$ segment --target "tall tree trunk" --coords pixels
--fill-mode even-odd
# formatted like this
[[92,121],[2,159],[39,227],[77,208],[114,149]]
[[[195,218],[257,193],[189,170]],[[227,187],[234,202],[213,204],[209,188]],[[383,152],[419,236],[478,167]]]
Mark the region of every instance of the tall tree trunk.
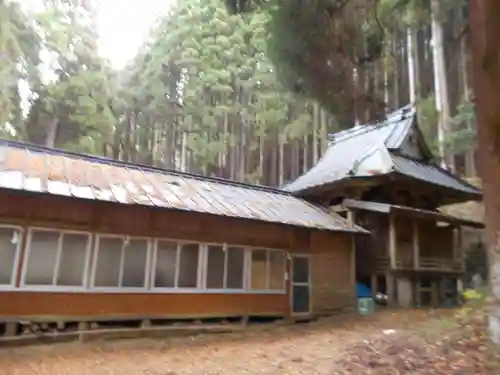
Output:
[[51,120],[48,127],[48,130],[45,141],[45,146],[50,148],[54,148],[55,146],[56,138],[59,122],[59,118],[55,115]]
[[318,156],[318,128],[319,110],[319,106],[316,102],[313,105],[313,161],[312,159],[313,165],[316,165],[318,161],[319,157]]
[[478,139],[479,169],[483,182],[486,223],[486,234],[488,249],[491,285],[494,305],[490,312],[489,327],[494,342],[500,345],[500,197],[498,193],[500,189],[500,105],[498,105],[498,94],[500,90],[500,46],[497,39],[500,34],[500,23],[497,18],[500,13],[500,0],[469,0],[473,70],[473,82],[476,99]]
[[183,172],[187,172],[187,164],[188,166],[187,159],[187,132],[183,129],[181,132],[181,146],[180,159],[180,163],[179,170]]
[[433,44],[434,66],[435,93],[436,97],[436,107],[439,117],[438,132],[438,136],[441,158],[449,169],[454,170],[454,163],[453,156],[443,142],[446,140],[444,135],[450,132],[449,126],[450,122],[450,111],[445,56],[443,42],[443,27],[440,18],[440,0],[431,0],[432,14],[432,34]]
[[422,75],[421,71],[422,67],[423,50],[422,46],[420,42],[420,37],[422,34],[422,30],[414,30],[412,34],[412,41],[413,59],[414,69],[415,95],[415,99],[423,98],[423,86],[425,86],[422,81]]
[[407,27],[407,60],[408,66],[409,98],[409,102],[414,104],[416,100],[416,71],[415,67],[416,47],[414,44],[415,39],[415,32],[412,27]]
[[320,125],[320,157],[322,157],[325,153],[327,148],[328,138],[327,119],[328,115],[326,111],[322,108],[320,108],[320,115],[321,113],[320,120],[321,120]]
[[305,134],[303,140],[303,152],[302,169],[302,173],[305,174],[309,169],[309,135],[307,134]]
[[284,148],[286,140],[284,135],[279,133],[278,138],[278,145],[279,155],[278,159],[279,164],[278,171],[278,187],[282,187],[284,183],[285,168],[284,153],[285,155]]
[[[460,67],[459,71],[462,76],[458,78],[462,81],[462,88],[463,96],[462,98],[464,102],[470,102],[471,98],[470,97],[469,66],[470,68],[469,59],[469,54],[468,35],[463,35],[460,42]],[[471,149],[465,152],[465,172],[466,176],[476,176],[475,157],[476,143],[473,148],[472,146]],[[469,131],[472,130],[473,125],[469,118],[466,122],[466,127]],[[463,19],[463,14],[462,17],[463,24],[468,21]]]
[[391,110],[397,110],[400,106],[399,98],[400,96],[399,77],[401,69],[400,68],[400,48],[398,35],[396,34],[392,41],[392,51],[394,58],[395,63],[394,66],[394,70],[392,73],[392,105]]
[[258,138],[259,138],[259,148],[258,173],[258,184],[263,184],[264,174],[264,155],[265,139],[265,135],[261,134]]

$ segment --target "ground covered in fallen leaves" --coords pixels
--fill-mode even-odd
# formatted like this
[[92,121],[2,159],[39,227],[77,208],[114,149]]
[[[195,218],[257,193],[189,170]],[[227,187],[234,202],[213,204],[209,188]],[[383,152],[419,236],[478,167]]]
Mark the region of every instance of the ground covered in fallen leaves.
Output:
[[370,317],[342,316],[294,326],[254,327],[243,333],[223,334],[160,339],[144,339],[104,342],[60,344],[4,349],[0,349],[0,374],[17,375],[106,375],[201,375],[248,374],[281,375],[294,374],[311,375],[315,374],[328,375],[364,374],[389,375],[408,374],[431,375],[470,375],[475,374],[500,375],[500,368],[495,366],[499,361],[485,334],[486,325],[483,312],[471,308],[458,310],[434,311],[415,310],[411,311],[381,312]]

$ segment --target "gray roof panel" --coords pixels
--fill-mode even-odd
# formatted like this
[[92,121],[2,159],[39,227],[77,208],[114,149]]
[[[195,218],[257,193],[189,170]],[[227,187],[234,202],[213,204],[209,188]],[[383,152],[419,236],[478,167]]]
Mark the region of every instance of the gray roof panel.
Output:
[[387,115],[386,121],[375,124],[362,125],[330,135],[331,142],[329,147],[324,155],[313,168],[286,186],[284,190],[297,194],[316,187],[353,177],[366,177],[394,172],[469,194],[481,195],[481,191],[435,164],[421,162],[398,155],[398,150],[403,144],[411,129],[417,125],[415,108],[411,106],[407,106]]
[[[352,170],[359,161],[378,148],[389,149],[396,149],[401,146],[414,121],[415,109],[409,105],[387,115],[386,121],[369,125],[362,125],[330,135],[330,145],[326,152],[316,165],[303,175],[284,187],[285,191],[297,192],[330,183],[349,177]],[[389,161],[386,168],[391,166]]]
[[480,190],[448,172],[439,166],[434,164],[426,164],[410,159],[393,154],[391,157],[393,161],[393,170],[404,175],[428,182],[445,187],[471,194],[480,195],[482,194]]

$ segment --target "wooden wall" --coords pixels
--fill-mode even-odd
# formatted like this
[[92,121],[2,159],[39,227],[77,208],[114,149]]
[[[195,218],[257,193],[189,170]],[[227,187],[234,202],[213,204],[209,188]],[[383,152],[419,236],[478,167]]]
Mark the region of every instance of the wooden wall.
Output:
[[356,237],[356,267],[358,276],[363,277],[370,276],[375,270],[374,266],[380,257],[389,257],[389,243],[388,239],[389,233],[389,224],[388,215],[379,213],[366,211],[356,211],[355,216],[358,224],[371,231],[371,235],[367,236],[360,236]]
[[[354,277],[352,261],[352,236],[344,233],[332,233],[261,222],[188,212],[163,210],[151,207],[79,200],[73,198],[0,191],[0,224],[11,224],[82,230],[104,233],[125,234],[135,236],[160,237],[271,248],[303,253],[313,252],[312,273],[313,311],[328,311],[351,303],[354,292]],[[246,314],[290,315],[289,286],[286,294],[278,294],[142,293],[72,293],[21,291],[0,291],[0,318],[31,315],[42,316],[67,316],[78,317],[94,315],[121,316],[151,316],[178,317],[182,315],[211,316],[215,315],[226,316]]]
[[449,259],[453,258],[453,226],[438,227],[434,221],[423,220],[419,220],[419,243],[420,255],[423,257],[431,257]]
[[135,293],[81,293],[11,292],[1,291],[0,296],[0,317],[5,319],[30,316],[47,319],[58,317],[67,320],[81,320],[92,317],[110,320],[115,318],[124,319],[170,318],[172,319],[183,318],[224,317],[250,315],[267,315],[286,316],[289,312],[289,299],[287,295],[248,294],[235,294],[151,293],[147,294]]
[[311,250],[313,254],[311,258],[312,288],[312,298],[313,312],[316,314],[326,314],[330,312],[353,307],[355,300],[355,275],[354,252],[353,241],[351,237],[345,235],[332,243],[329,235],[322,233],[314,233],[311,237]]
[[397,262],[400,263],[403,268],[411,268],[413,264],[414,245],[413,232],[413,218],[409,216],[395,215],[394,221],[396,234],[396,256]]

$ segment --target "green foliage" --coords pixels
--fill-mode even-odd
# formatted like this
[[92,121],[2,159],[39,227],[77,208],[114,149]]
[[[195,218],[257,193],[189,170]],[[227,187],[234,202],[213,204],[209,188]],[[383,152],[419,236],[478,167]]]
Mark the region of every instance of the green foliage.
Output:
[[477,290],[473,289],[465,289],[462,294],[463,298],[467,301],[473,301],[482,300],[484,299],[486,294],[482,291]]
[[448,136],[448,141],[452,151],[456,153],[462,153],[475,148],[476,144],[475,110],[475,106],[473,102],[462,102],[457,107],[457,114],[450,120],[452,130]]
[[[250,166],[252,158],[259,158],[259,137],[274,138],[280,133],[287,139],[300,139],[311,132],[311,112],[304,100],[290,95],[278,80],[272,63],[266,56],[268,37],[269,12],[261,11],[245,14],[228,14],[223,0],[203,0],[202,4],[193,0],[185,0],[171,10],[171,14],[161,18],[151,34],[149,42],[130,68],[127,86],[135,88],[129,99],[136,102],[137,115],[145,125],[154,122],[163,130],[160,138],[171,133],[186,132],[187,153],[198,169],[206,173],[214,168],[229,168],[226,156],[241,163],[241,152],[246,154],[246,175],[231,177],[254,181],[260,177],[258,170]],[[182,108],[174,119],[171,115],[174,103],[182,103]],[[163,155],[153,155],[153,162],[162,163]],[[182,156],[182,146],[177,152]],[[221,162],[222,153],[226,161]]]
[[19,80],[23,79],[25,80],[36,81],[37,75],[35,74],[36,68],[40,61],[40,39],[33,26],[30,22],[30,18],[25,14],[17,2],[8,2],[2,1],[0,4],[0,81],[2,85],[0,92],[0,132],[7,134],[22,130],[22,118],[21,97],[18,84]]
[[417,114],[419,121],[419,125],[426,141],[430,149],[434,155],[439,155],[439,144],[437,140],[437,136],[435,133],[436,125],[439,120],[439,115],[436,108],[434,95],[424,99],[419,97],[416,104],[417,106]]
[[[474,148],[476,139],[475,118],[475,107],[473,102],[463,102],[457,106],[456,115],[450,119],[450,124],[451,131],[444,135],[444,142],[443,146],[456,154],[462,153]],[[434,155],[439,155],[439,142],[435,133],[436,125],[439,120],[439,115],[436,109],[434,96],[424,99],[419,99],[417,103],[417,107],[419,123],[425,139]]]
[[[206,173],[253,182],[269,182],[269,174],[281,174],[280,179],[293,178],[303,169],[303,164],[310,165],[327,133],[353,124],[354,102],[364,101],[375,109],[372,114],[383,113],[380,98],[384,88],[365,92],[368,85],[355,86],[352,72],[368,75],[380,62],[391,73],[397,61],[391,54],[387,40],[407,26],[426,22],[429,10],[425,0],[354,0],[348,1],[318,0],[314,2],[269,0],[240,2],[243,6],[231,13],[225,9],[229,0],[183,0],[158,19],[137,56],[123,70],[115,71],[98,54],[96,28],[91,21],[95,10],[91,1],[43,0],[40,12],[29,13],[9,3],[0,5],[0,53],[8,53],[8,64],[0,64],[0,80],[5,83],[0,94],[0,134],[41,144],[106,155],[125,160]],[[473,137],[470,128],[463,125],[472,121],[469,107],[464,106],[453,121],[458,130],[449,141],[458,149],[467,145]],[[436,140],[432,133],[437,119],[432,98],[419,102],[419,114],[428,140]],[[24,114],[18,86],[20,80],[30,88],[29,105]],[[292,156],[296,165],[292,168],[278,166],[287,163]],[[294,175],[284,176],[286,168],[294,170]],[[45,57],[42,70],[40,55]]]
[[[92,135],[106,136],[110,131],[115,119],[108,105],[111,97],[108,72],[105,67],[105,62],[97,55],[95,26],[87,23],[93,9],[90,1],[80,2],[53,0],[42,0],[37,11],[26,11],[16,2],[0,3],[0,52],[5,55],[0,68],[0,80],[2,87],[0,94],[0,129],[14,137],[50,146],[66,147],[67,145],[78,144]],[[22,82],[29,96],[23,97],[26,93],[20,91],[18,82]]]

